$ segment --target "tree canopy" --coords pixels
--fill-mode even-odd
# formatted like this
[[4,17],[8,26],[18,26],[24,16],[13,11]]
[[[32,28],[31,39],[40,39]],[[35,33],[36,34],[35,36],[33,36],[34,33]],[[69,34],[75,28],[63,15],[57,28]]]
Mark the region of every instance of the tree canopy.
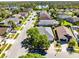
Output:
[[8,24],[10,24],[14,30],[15,26],[16,28],[17,26],[14,21],[10,20],[9,19]]
[[34,49],[46,49],[50,46],[50,42],[48,41],[48,37],[45,35],[40,34],[37,28],[35,27],[33,28],[32,28],[27,31],[27,34],[29,38],[24,40],[23,42],[22,40],[22,47],[23,45],[26,49],[28,47]]

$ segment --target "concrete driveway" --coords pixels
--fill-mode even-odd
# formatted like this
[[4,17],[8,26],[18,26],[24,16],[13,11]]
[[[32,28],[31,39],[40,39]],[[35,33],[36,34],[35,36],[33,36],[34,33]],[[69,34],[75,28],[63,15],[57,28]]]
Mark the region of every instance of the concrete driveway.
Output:
[[46,55],[45,56],[45,57],[50,58],[79,58],[79,54],[75,53],[70,54],[70,53],[67,52],[66,47],[67,49],[67,44],[62,45],[62,51],[60,53],[56,54],[55,47],[54,48],[54,43],[52,43],[49,48]]

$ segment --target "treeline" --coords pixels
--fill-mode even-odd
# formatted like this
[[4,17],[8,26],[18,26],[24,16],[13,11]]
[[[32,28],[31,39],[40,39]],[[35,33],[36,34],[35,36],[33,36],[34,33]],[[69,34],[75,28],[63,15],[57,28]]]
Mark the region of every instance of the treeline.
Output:
[[0,2],[0,6],[19,6],[23,7],[21,6],[26,7],[34,7],[38,5],[44,5],[48,4],[51,9],[52,7],[55,8],[79,8],[79,2],[77,1],[23,1],[15,2],[17,1],[13,2],[9,1],[10,2]]

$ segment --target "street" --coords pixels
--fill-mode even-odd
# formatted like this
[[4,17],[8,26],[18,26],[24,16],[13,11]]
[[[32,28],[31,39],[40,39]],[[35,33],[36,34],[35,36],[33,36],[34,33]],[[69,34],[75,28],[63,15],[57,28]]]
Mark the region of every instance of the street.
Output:
[[[31,20],[27,22],[27,23],[17,38],[15,42],[11,47],[10,49],[5,52],[5,53],[8,59],[9,58],[17,58],[22,55],[27,53],[28,51],[29,50],[21,47],[21,42],[27,37],[26,32],[28,29],[32,27],[34,20],[33,21],[31,17],[30,19]],[[33,14],[32,16],[34,16]]]

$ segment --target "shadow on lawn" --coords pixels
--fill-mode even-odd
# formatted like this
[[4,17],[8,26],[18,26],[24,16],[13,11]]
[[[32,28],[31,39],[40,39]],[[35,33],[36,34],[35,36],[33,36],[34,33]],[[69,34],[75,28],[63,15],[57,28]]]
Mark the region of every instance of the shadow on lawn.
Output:
[[37,53],[43,55],[47,54],[45,50],[39,49],[29,49],[29,53]]

